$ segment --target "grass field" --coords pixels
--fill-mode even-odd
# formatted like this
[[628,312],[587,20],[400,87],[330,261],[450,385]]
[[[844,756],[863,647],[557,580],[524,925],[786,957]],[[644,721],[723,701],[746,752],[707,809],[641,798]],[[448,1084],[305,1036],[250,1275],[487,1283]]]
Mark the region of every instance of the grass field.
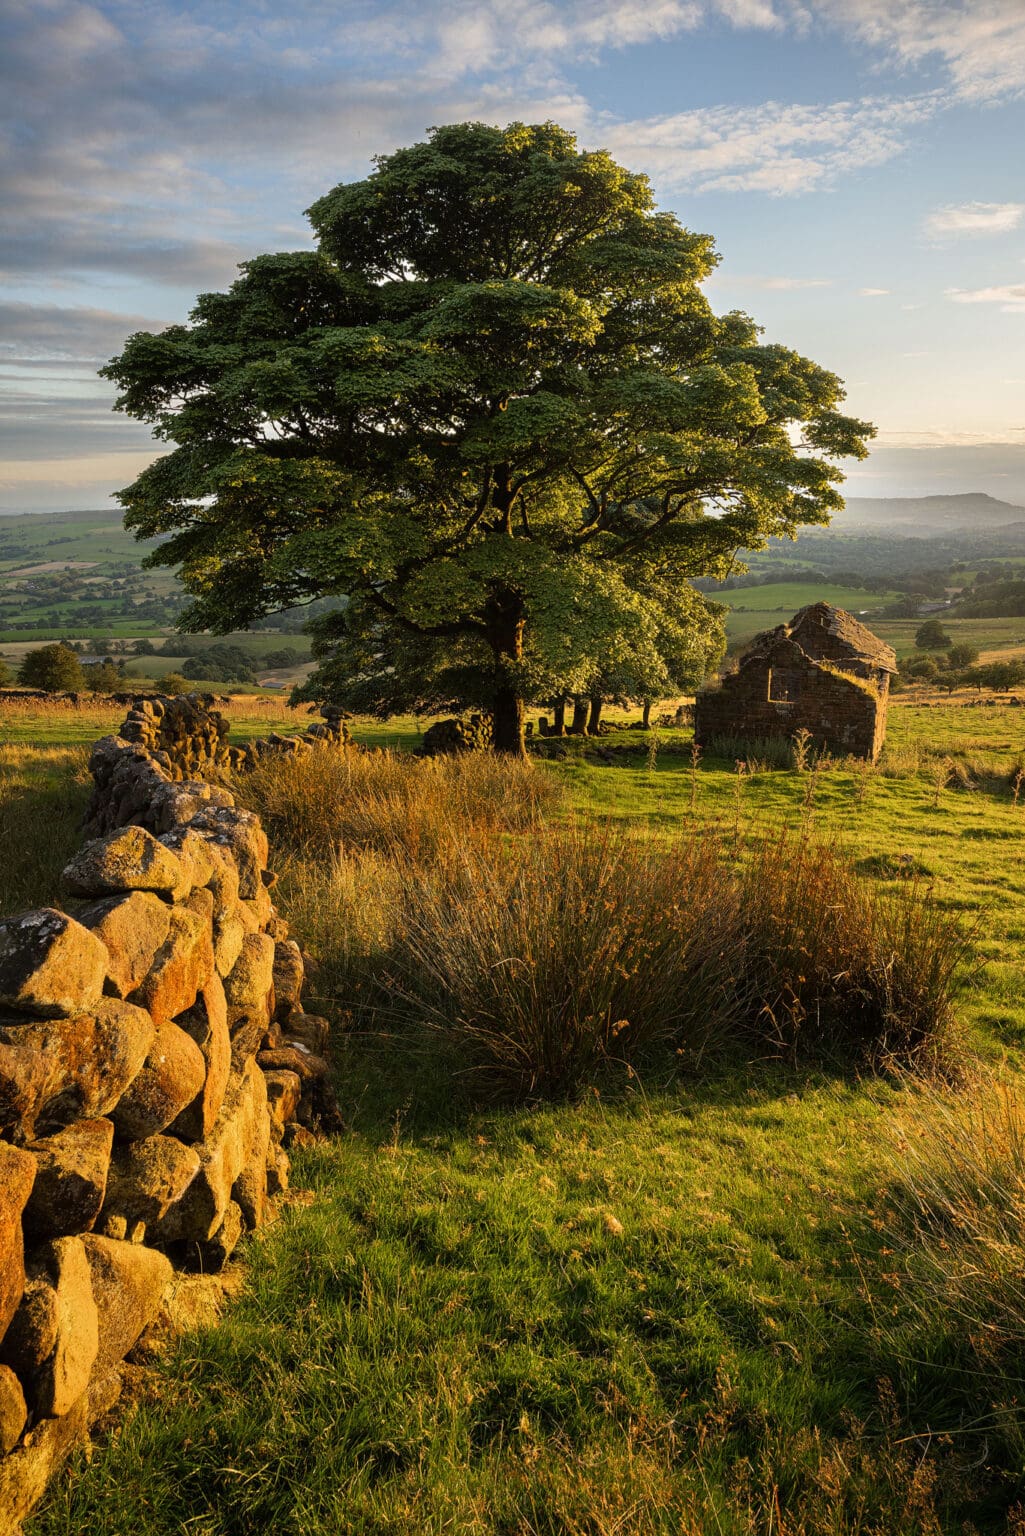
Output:
[[[1011,787],[1025,744],[1021,710],[895,700],[886,757],[876,772],[850,762],[804,772],[708,759],[692,766],[683,732],[636,733],[636,751],[610,766],[575,756],[533,769],[554,785],[549,819],[605,822],[668,843],[696,825],[745,847],[780,821],[847,848],[866,881],[887,888],[915,875],[943,910],[977,926],[981,967],[963,980],[957,1008],[967,1037],[959,1073],[948,1086],[863,1074],[843,1059],[775,1060],[753,1049],[686,1070],[623,1070],[573,1104],[513,1108],[482,1104],[444,1039],[379,1028],[336,1032],[336,1068],[346,1132],[297,1159],[294,1182],[313,1192],[246,1248],[247,1289],[220,1328],[185,1336],[157,1365],[142,1398],[88,1458],[79,1455],[31,1526],[31,1536],[292,1533],[478,1533],[482,1536],[990,1536],[1022,1529],[1021,1331],[1009,1342],[934,1296],[907,1213],[918,1153],[938,1125],[955,1146],[976,1078],[991,1101],[991,1072],[1017,1091],[1025,1033],[1025,877],[1020,856],[1025,798]],[[19,719],[19,740],[0,751],[0,910],[47,899],[86,792],[81,744],[110,725],[68,713]],[[371,930],[333,926],[329,907],[355,866],[315,870],[300,837],[277,845],[278,898],[317,960],[310,1000],[343,1015],[334,945],[373,948]],[[414,721],[355,727],[367,743],[413,744]],[[238,703],[237,736],[274,723],[273,701]],[[1004,1206],[1004,1278],[1017,1296],[1022,1265]],[[390,878],[378,854],[366,854],[365,881]],[[53,826],[46,860],[35,859],[41,825]]]
[[898,594],[893,592],[881,594],[833,584],[781,581],[748,588],[734,588],[712,596],[728,605],[727,634],[731,646],[744,643],[761,631],[786,622],[801,608],[815,602],[824,601],[860,616],[874,628],[873,617],[879,609],[895,601]]

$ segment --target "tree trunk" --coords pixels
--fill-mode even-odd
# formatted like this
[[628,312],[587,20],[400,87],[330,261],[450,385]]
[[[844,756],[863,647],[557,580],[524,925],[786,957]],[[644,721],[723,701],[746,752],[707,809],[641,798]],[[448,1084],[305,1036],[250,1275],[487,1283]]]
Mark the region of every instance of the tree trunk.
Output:
[[642,720],[642,728],[646,729],[650,729],[650,713],[652,705],[652,699],[643,699]]
[[603,701],[600,696],[595,695],[590,698],[590,711],[587,724],[587,734],[596,736],[599,732]]
[[526,756],[524,741],[524,705],[513,667],[522,657],[525,617],[521,599],[514,593],[503,592],[493,595],[488,601],[485,613],[488,636],[495,660],[495,687],[493,705],[493,748],[495,753],[523,758]]
[[575,696],[573,702],[573,712],[571,724],[569,730],[570,735],[584,735],[586,730],[588,707],[588,699],[584,696]]
[[566,701],[564,697],[554,702],[553,707],[552,735],[558,737],[564,737],[566,733]]

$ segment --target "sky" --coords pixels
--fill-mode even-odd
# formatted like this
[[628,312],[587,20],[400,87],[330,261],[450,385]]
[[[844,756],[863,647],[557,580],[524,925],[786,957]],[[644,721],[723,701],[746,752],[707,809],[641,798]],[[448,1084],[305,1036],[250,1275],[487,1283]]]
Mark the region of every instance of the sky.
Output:
[[373,156],[422,139],[431,125],[473,119],[496,123],[555,120],[651,179],[659,204],[715,238],[722,260],[707,289],[717,310],[746,309],[773,339],[801,350],[846,380],[849,409],[879,428],[871,459],[849,469],[848,494],[879,496],[981,491],[1025,505],[1025,0],[380,0],[98,0],[0,0],[0,511],[101,507],[159,451],[144,427],[111,410],[113,391],[95,372],[131,332],[184,320],[198,292],[228,287],[240,260],[312,244],[303,209],[334,184],[369,174]]

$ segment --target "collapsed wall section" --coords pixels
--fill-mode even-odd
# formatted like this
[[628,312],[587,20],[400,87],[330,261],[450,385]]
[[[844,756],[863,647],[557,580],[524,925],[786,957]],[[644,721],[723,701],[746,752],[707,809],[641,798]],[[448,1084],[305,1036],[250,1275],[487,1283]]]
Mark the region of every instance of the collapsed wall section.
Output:
[[67,1450],[118,1396],[121,1362],[158,1316],[175,1269],[219,1270],[245,1232],[261,1226],[288,1185],[288,1148],[309,1138],[333,1114],[326,1077],[327,1022],[302,1010],[303,956],[272,904],[267,839],[257,817],[236,806],[228,788],[184,777],[184,762],[207,770],[225,759],[220,720],[192,699],[189,732],[175,745],[163,720],[181,727],[187,713],[168,699],[163,710],[134,708],[120,735],[97,742],[90,761],[95,784],[84,845],[63,872],[69,911],[45,908],[0,921],[0,1536],[17,1531]]

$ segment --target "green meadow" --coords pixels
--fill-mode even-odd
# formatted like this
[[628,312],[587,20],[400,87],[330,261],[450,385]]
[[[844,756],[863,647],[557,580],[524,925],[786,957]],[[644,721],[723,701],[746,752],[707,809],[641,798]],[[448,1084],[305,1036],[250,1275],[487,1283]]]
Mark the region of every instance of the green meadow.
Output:
[[[978,1106],[1006,1093],[1013,1130],[1025,1020],[1020,954],[1025,925],[1023,714],[1000,704],[927,706],[911,697],[893,702],[886,754],[876,770],[851,762],[775,767],[757,756],[694,759],[684,731],[621,732],[529,769],[546,822],[610,827],[669,847],[692,834],[723,839],[739,858],[783,823],[814,844],[839,845],[873,889],[915,889],[975,934],[976,957],[958,981],[954,1056],[938,1079],[865,1069],[840,1050],[807,1056],[757,1047],[612,1069],[569,1103],[506,1104],[481,1091],[445,1035],[349,1007],[379,943],[380,904],[398,880],[429,870],[423,839],[444,835],[444,803],[348,809],[311,842],[321,807],[289,803],[287,786],[241,787],[271,825],[281,882],[275,895],[311,954],[310,1005],[331,1013],[343,1132],[294,1159],[296,1197],[243,1254],[244,1286],[219,1327],[188,1332],[155,1358],[107,1433],[55,1483],[30,1535],[168,1536],[172,1533],[480,1533],[485,1536],[744,1533],[748,1536],[948,1536],[1012,1531],[1024,1490],[1018,1344],[943,1302],[917,1212],[922,1168],[971,1131]],[[0,752],[1,910],[52,899],[87,793],[84,746],[101,724],[100,720],[26,719]],[[303,719],[267,701],[229,704],[236,736]],[[414,746],[416,722],[354,723],[366,745]],[[397,835],[421,863],[388,862]],[[53,831],[45,858],[34,854],[41,817]],[[473,812],[453,800],[452,823],[465,831]],[[1003,1205],[1004,1240],[1017,1208]]]

